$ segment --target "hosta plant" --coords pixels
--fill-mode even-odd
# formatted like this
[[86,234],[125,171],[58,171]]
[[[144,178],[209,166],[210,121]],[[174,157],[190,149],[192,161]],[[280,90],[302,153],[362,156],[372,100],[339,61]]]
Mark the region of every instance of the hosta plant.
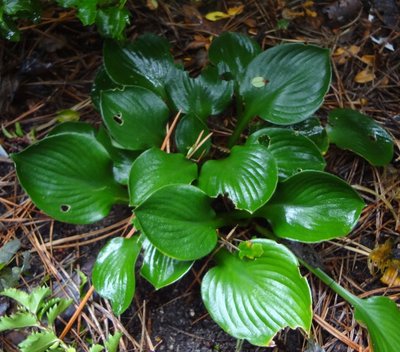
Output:
[[[357,224],[364,202],[348,183],[324,170],[326,165],[324,157],[330,142],[355,152],[375,166],[387,164],[392,159],[393,143],[389,134],[369,117],[352,110],[336,109],[329,114],[325,128],[314,115],[330,86],[331,74],[329,51],[312,45],[284,44],[263,51],[255,41],[241,34],[225,33],[214,39],[209,51],[209,63],[197,77],[193,77],[174,61],[167,41],[153,35],[144,35],[132,43],[105,42],[103,63],[94,82],[92,98],[104,124],[98,129],[84,123],[67,123],[58,126],[44,139],[13,156],[20,182],[35,204],[46,213],[58,220],[78,224],[92,223],[106,216],[114,204],[123,203],[132,207],[137,236],[111,239],[98,255],[92,277],[97,292],[111,301],[114,312],[119,315],[130,306],[135,290],[135,262],[139,255],[144,255],[139,273],[157,289],[175,282],[190,269],[194,261],[212,255],[214,265],[202,278],[201,293],[204,303],[212,318],[229,334],[260,346],[269,346],[276,333],[285,327],[300,328],[308,334],[311,328],[312,310],[310,288],[299,270],[299,260],[291,250],[293,242],[315,243],[347,235]],[[372,329],[371,340],[375,351],[394,351],[392,346],[400,346],[400,336],[392,331],[400,321],[400,313],[388,298],[359,299],[337,285],[330,286],[356,307],[356,319]],[[324,273],[304,262],[317,275],[330,284]]]

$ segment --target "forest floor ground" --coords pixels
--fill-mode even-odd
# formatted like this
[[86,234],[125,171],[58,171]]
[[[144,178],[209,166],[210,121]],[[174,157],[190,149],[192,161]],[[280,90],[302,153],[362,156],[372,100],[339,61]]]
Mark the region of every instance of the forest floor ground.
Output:
[[[265,48],[284,42],[304,42],[329,48],[332,54],[333,76],[331,88],[318,115],[324,120],[328,111],[337,107],[355,108],[374,118],[391,133],[395,141],[395,155],[391,164],[383,168],[374,168],[353,154],[331,148],[326,156],[329,171],[345,179],[357,189],[367,203],[357,227],[349,236],[314,246],[328,273],[350,291],[362,297],[384,295],[399,300],[400,288],[384,285],[368,270],[368,252],[388,239],[399,240],[400,224],[400,39],[398,7],[396,11],[378,1],[371,3],[353,0],[317,2],[256,0],[244,1],[160,1],[157,10],[151,10],[141,1],[133,1],[128,5],[133,17],[127,35],[130,40],[147,31],[168,37],[176,59],[195,75],[207,62],[207,49],[213,36],[225,31],[239,31],[251,35]],[[21,150],[29,144],[29,132],[34,128],[39,139],[50,131],[59,110],[75,108],[82,119],[99,126],[100,117],[90,104],[90,91],[93,79],[102,61],[102,39],[93,27],[83,28],[72,12],[50,7],[45,13],[41,24],[25,26],[20,43],[0,42],[0,121],[3,128],[12,131],[18,121],[26,135],[12,139],[0,132],[0,142],[6,153],[0,156],[0,246],[17,237],[23,244],[15,259],[18,264],[23,251],[31,252],[31,269],[20,278],[19,288],[29,289],[43,283],[50,285],[54,292],[61,292],[79,301],[77,268],[89,276],[98,251],[110,237],[128,233],[130,229],[130,210],[116,206],[107,218],[91,226],[74,226],[54,221],[36,209],[19,185],[13,164],[6,155]],[[200,262],[180,283],[155,291],[143,278],[137,280],[137,293],[132,307],[119,318],[113,316],[109,304],[95,294],[88,303],[65,340],[75,342],[80,350],[87,351],[87,341],[102,341],[110,333],[116,330],[124,332],[120,351],[179,351],[184,352],[235,351],[236,341],[220,329],[209,317],[200,299],[198,274],[202,267]],[[312,290],[314,318],[312,328],[313,340],[326,351],[368,351],[367,331],[356,323],[351,308],[316,278],[304,271]],[[308,346],[307,339],[298,331],[285,330],[275,338],[275,347],[270,349],[244,345],[242,351],[319,351]],[[23,337],[23,332],[13,331],[0,336],[0,347],[5,351],[18,351],[16,346]],[[244,10],[235,16],[215,22],[207,21],[204,16],[211,11],[223,11],[241,4]],[[9,301],[0,298],[0,316],[11,306]],[[72,308],[64,318],[66,322],[73,313]]]

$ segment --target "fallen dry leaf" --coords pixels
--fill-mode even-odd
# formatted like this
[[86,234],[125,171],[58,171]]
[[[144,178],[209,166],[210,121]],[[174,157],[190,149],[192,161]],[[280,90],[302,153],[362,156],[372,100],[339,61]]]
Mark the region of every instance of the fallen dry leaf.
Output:
[[381,282],[389,286],[400,286],[400,279],[399,275],[400,263],[399,249],[394,247],[394,242],[390,239],[383,244],[376,246],[369,255],[368,261],[368,265],[369,269],[372,274],[376,274],[376,268],[382,273]]
[[333,54],[333,58],[337,64],[341,65],[345,64],[348,60],[359,53],[360,49],[360,47],[355,45],[351,45],[350,47],[341,47],[337,48]]
[[368,66],[368,67],[361,71],[357,73],[357,74],[354,79],[355,82],[358,83],[362,84],[367,83],[373,81],[376,77],[374,71],[372,67]]
[[233,17],[242,13],[244,9],[244,5],[240,5],[240,6],[233,7],[228,9],[226,13],[225,12],[217,11],[207,13],[205,16],[206,19],[213,22],[228,18]]
[[359,59],[364,63],[365,63],[369,65],[373,65],[375,62],[375,55],[364,55]]

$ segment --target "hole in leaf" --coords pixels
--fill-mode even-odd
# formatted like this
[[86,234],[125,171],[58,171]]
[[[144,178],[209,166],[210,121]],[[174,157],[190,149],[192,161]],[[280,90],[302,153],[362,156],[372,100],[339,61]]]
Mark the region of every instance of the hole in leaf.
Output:
[[70,211],[71,207],[71,206],[66,204],[62,204],[60,207],[61,212],[66,213]]
[[267,135],[263,135],[258,138],[258,142],[262,145],[266,147],[268,147],[270,143],[270,137]]
[[258,76],[256,77],[255,77],[251,80],[251,84],[255,87],[257,88],[261,88],[268,84],[269,82],[270,81],[264,78],[265,77]]
[[121,126],[123,125],[124,121],[122,117],[122,114],[120,113],[118,113],[114,115],[113,118],[114,121]]
[[225,72],[220,75],[220,79],[227,81],[229,81],[233,80],[233,76],[231,72]]
[[299,173],[303,171],[303,169],[302,168],[298,168],[296,169],[297,173]]

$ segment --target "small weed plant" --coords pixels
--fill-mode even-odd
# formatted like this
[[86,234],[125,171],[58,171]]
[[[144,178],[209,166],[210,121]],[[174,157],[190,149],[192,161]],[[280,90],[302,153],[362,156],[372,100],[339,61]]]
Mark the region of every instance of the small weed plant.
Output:
[[35,204],[46,213],[60,221],[79,224],[93,223],[107,215],[114,203],[123,203],[132,207],[138,235],[130,238],[114,238],[100,251],[91,277],[98,293],[111,301],[115,314],[122,314],[130,306],[135,290],[135,264],[139,254],[144,253],[140,274],[158,290],[181,278],[197,260],[212,255],[214,265],[202,278],[201,295],[209,314],[221,328],[233,336],[259,346],[269,346],[277,332],[286,327],[299,328],[310,334],[312,318],[312,303],[309,285],[299,270],[299,261],[355,307],[355,318],[369,329],[371,342],[375,352],[397,351],[400,341],[397,329],[400,323],[400,314],[394,302],[384,297],[358,298],[337,284],[319,268],[309,264],[291,250],[296,242],[314,243],[345,236],[357,225],[364,203],[350,185],[338,177],[324,171],[326,164],[323,157],[331,143],[353,151],[377,167],[390,163],[393,155],[393,142],[389,134],[369,117],[348,108],[330,111],[325,128],[313,114],[319,109],[330,86],[331,72],[329,51],[312,45],[284,44],[262,51],[259,45],[247,36],[236,33],[225,33],[214,39],[209,49],[209,65],[195,78],[174,62],[168,42],[154,35],[144,35],[132,43],[123,44],[109,40],[104,45],[104,63],[95,80],[92,97],[95,107],[100,111],[104,125],[97,129],[86,123],[66,123],[55,127],[47,137],[13,156],[20,182]]
[[[18,346],[21,352],[45,352],[49,351],[56,352],[76,352],[75,347],[69,345],[57,337],[56,333],[55,324],[57,317],[65,311],[71,304],[73,300],[56,297],[50,298],[51,290],[46,287],[36,287],[29,294],[21,290],[13,288],[9,288],[3,291],[0,295],[8,297],[16,301],[18,305],[18,309],[13,315],[0,317],[0,331],[28,328],[32,330],[26,339],[20,342]],[[115,335],[111,335],[105,343],[105,347],[99,344],[92,345],[88,352],[102,352],[106,348],[107,352],[116,352],[121,335],[121,333],[116,333]]]
[[[130,13],[125,7],[126,0],[85,0],[81,1],[75,0],[57,0],[52,2],[64,8],[75,9],[77,18],[86,26],[95,24],[99,33],[104,36],[116,39],[123,39],[126,26],[130,23]],[[0,3],[0,36],[12,41],[19,41],[21,36],[21,32],[18,28],[18,22],[21,20],[29,20],[35,23],[39,23],[41,17],[43,2],[36,0],[2,0]]]

